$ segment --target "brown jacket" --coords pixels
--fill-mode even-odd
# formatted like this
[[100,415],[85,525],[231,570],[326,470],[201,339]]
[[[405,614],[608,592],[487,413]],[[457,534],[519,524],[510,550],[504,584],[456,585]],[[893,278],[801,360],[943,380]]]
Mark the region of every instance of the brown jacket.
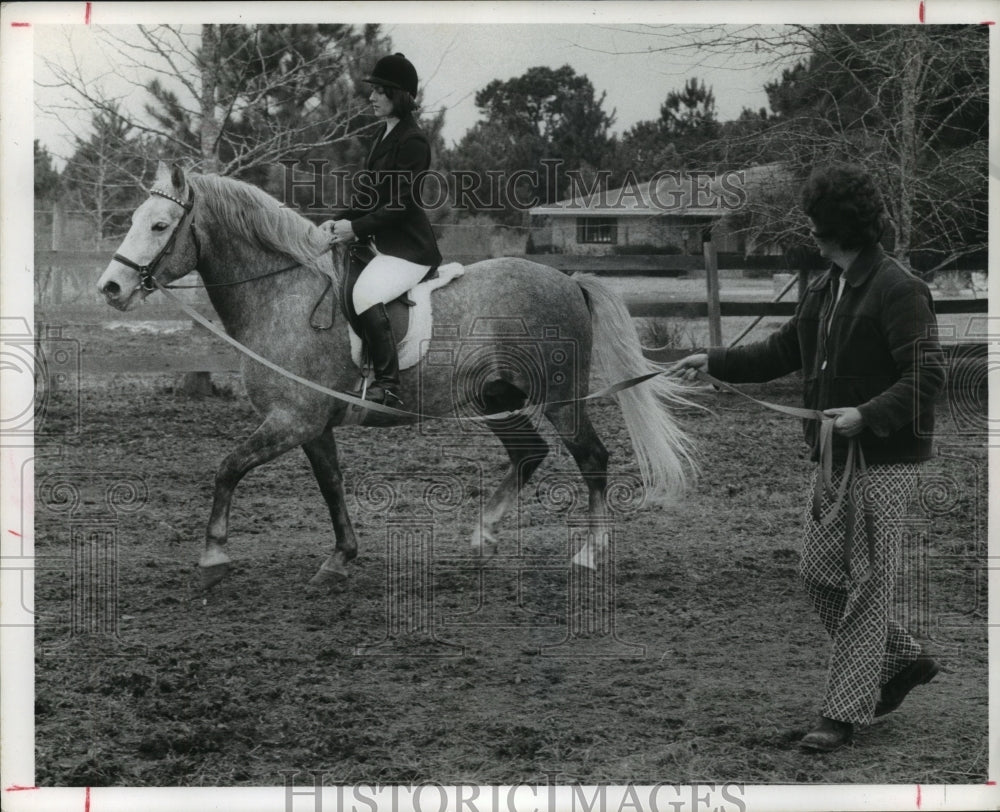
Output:
[[[864,428],[859,438],[868,463],[918,462],[931,457],[934,420],[933,403],[945,380],[931,293],[922,281],[877,245],[863,251],[844,273],[843,291],[830,320],[830,309],[835,293],[833,267],[808,287],[793,318],[767,339],[745,347],[713,350],[709,353],[709,374],[730,382],[764,382],[801,369],[803,375],[804,405],[812,410],[856,406],[864,418]],[[805,437],[817,459],[818,427],[816,421],[804,421]],[[835,434],[834,459],[842,459],[846,451],[846,439]]]

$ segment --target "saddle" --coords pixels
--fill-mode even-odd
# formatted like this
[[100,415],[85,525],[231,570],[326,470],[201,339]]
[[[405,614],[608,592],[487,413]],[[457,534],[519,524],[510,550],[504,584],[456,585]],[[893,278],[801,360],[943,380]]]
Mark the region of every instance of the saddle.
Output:
[[[344,273],[340,299],[342,313],[357,335],[363,335],[359,317],[353,304],[353,290],[361,273],[375,255],[371,247],[364,243],[355,242],[350,245],[347,252],[347,266]],[[415,304],[406,292],[385,306],[397,344],[406,336],[409,328],[410,310]],[[438,277],[438,266],[434,265],[420,281],[422,283]]]
[[[432,337],[431,295],[433,291],[450,283],[464,274],[464,267],[456,262],[431,268],[419,284],[386,306],[397,345],[400,368],[404,369],[419,363]],[[364,358],[368,351],[363,345],[361,324],[353,306],[353,289],[364,267],[375,255],[366,245],[356,244],[349,247],[341,287],[341,310],[351,329],[351,359],[361,371],[357,392],[363,391],[368,361]],[[383,418],[353,403],[344,413],[338,425],[386,425]]]

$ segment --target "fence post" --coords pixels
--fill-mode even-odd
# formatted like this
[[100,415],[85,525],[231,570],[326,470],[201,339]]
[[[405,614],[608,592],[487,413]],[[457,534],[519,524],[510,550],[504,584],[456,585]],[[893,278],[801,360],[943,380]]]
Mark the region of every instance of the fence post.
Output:
[[65,227],[64,222],[64,211],[61,202],[55,201],[52,205],[52,219],[50,241],[50,249],[54,251],[60,250],[62,246],[62,233]]
[[210,396],[214,393],[210,372],[204,371],[191,371],[183,374],[177,388],[177,393],[188,397],[199,398]]
[[707,286],[707,303],[709,334],[709,342],[711,347],[722,347],[720,292],[717,257],[715,246],[711,239],[707,239],[702,242],[705,265]]
[[798,301],[803,301],[809,281],[809,271],[803,268],[798,271]]
[[51,281],[51,299],[50,304],[59,305],[63,304],[63,278],[64,272],[61,266],[54,266],[49,265],[49,278]]

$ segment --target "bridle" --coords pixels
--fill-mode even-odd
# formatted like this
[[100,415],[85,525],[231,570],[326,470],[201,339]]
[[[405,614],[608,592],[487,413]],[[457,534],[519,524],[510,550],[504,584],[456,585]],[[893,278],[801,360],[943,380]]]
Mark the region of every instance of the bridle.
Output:
[[[139,284],[136,288],[150,294],[158,289],[164,290],[170,287],[177,288],[203,288],[226,287],[277,276],[304,266],[297,262],[282,268],[244,279],[227,282],[189,286],[179,285],[161,285],[154,277],[155,270],[161,261],[172,252],[177,237],[186,220],[192,216],[194,205],[194,190],[189,184],[189,192],[187,201],[159,189],[151,189],[149,194],[162,197],[175,203],[183,208],[184,212],[167,241],[156,255],[146,265],[141,265],[119,253],[112,255],[114,260],[136,271],[139,275]],[[327,330],[332,327],[333,321],[327,325],[316,325],[315,316],[322,302],[333,283],[331,278],[324,274],[326,285],[310,316],[310,326],[317,330]],[[197,268],[201,254],[200,243],[193,219],[189,228],[195,249],[195,268]]]
[[[154,291],[157,285],[153,277],[155,270],[161,261],[172,252],[177,237],[185,221],[191,216],[194,206],[194,190],[189,185],[189,194],[186,202],[171,194],[158,189],[150,189],[150,195],[156,195],[172,201],[183,208],[184,212],[167,241],[150,262],[144,265],[139,264],[119,253],[112,255],[114,260],[138,272],[140,278],[139,287],[147,293]],[[196,252],[196,257],[200,255],[200,247],[196,231],[192,222],[191,232]]]

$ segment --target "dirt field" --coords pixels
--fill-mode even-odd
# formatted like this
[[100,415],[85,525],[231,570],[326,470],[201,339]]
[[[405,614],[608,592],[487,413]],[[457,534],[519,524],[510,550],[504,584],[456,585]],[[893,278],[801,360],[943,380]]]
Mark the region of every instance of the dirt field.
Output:
[[[550,457],[525,493],[519,516],[507,518],[502,559],[480,573],[464,557],[481,499],[499,480],[507,458],[495,439],[448,435],[439,428],[343,429],[338,435],[350,506],[362,549],[345,592],[318,595],[305,585],[333,543],[329,519],[303,455],[289,455],[249,475],[236,495],[230,545],[236,571],[204,603],[197,588],[197,565],[217,462],[256,422],[235,377],[214,376],[218,395],[195,401],[173,393],[173,377],[87,375],[87,359],[136,352],[148,341],[184,353],[206,338],[188,333],[155,336],[66,325],[62,335],[83,348],[84,372],[79,390],[71,379],[45,399],[36,446],[36,760],[38,786],[282,785],[283,771],[325,770],[328,782],[542,783],[554,773],[560,782],[984,783],[987,773],[986,530],[987,492],[984,403],[954,394],[942,399],[939,456],[927,469],[912,520],[906,565],[911,575],[899,609],[945,665],[937,681],[914,692],[900,710],[859,733],[856,745],[826,757],[803,754],[795,745],[819,709],[828,643],[796,580],[800,519],[809,471],[797,423],[729,395],[699,394],[712,413],[693,410],[677,414],[702,451],[702,473],[678,505],[637,507],[627,496],[637,469],[616,406],[595,406],[595,422],[612,453],[618,521],[610,577],[581,585],[569,569],[569,536],[581,514],[582,487],[566,454]],[[797,382],[791,379],[748,393],[796,404]]]

